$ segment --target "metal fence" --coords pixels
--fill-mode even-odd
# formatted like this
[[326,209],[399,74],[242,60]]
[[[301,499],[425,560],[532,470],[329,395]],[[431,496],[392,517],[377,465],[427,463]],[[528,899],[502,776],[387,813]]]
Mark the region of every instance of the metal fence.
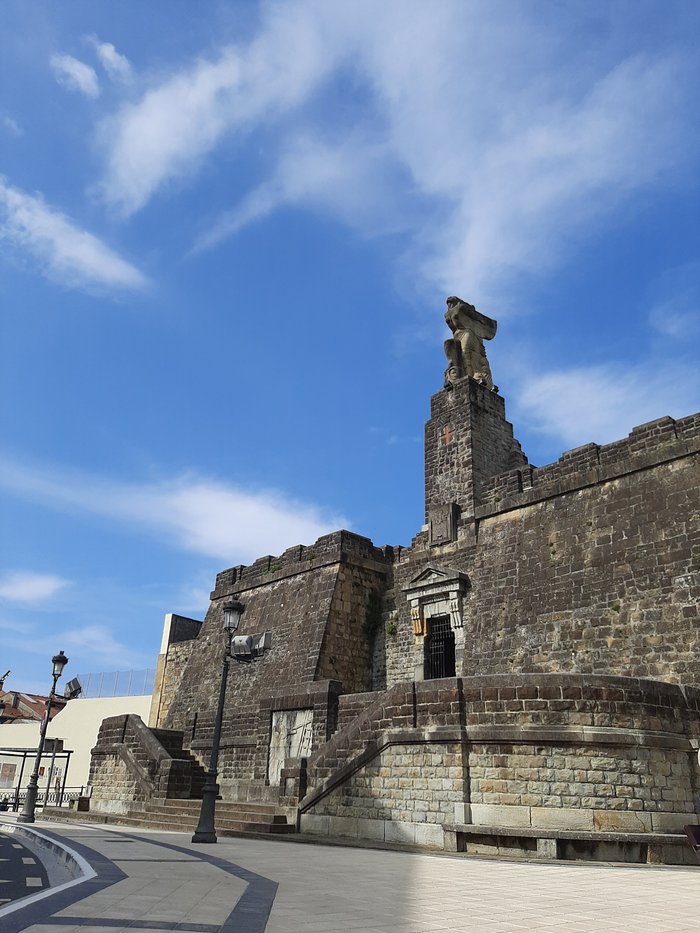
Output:
[[[39,789],[36,800],[37,806],[47,806],[73,808],[78,798],[87,794],[87,787],[82,786],[67,787],[57,790]],[[24,804],[26,797],[26,789],[13,788],[4,793],[0,792],[0,810],[11,810],[17,812]]]
[[88,698],[149,695],[153,692],[155,673],[155,669],[143,669],[135,671],[90,673],[78,674],[77,678],[82,688],[81,697]]

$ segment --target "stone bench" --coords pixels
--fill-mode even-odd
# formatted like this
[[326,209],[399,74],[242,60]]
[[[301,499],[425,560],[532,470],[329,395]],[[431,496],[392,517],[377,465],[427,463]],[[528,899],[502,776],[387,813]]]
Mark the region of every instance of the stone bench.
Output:
[[684,834],[668,833],[641,833],[617,831],[595,831],[471,824],[444,824],[444,851],[486,855],[504,855],[534,858],[628,862],[658,864],[697,864]]

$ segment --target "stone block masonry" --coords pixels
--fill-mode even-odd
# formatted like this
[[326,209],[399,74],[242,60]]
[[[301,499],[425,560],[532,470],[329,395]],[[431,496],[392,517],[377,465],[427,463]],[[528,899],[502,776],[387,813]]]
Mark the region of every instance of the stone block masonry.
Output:
[[[695,822],[694,800],[700,788],[697,749],[700,732],[700,691],[635,679],[593,676],[544,675],[476,677],[397,686],[382,694],[308,761],[308,791],[301,803],[301,827],[309,832],[350,835],[366,839],[420,837],[425,844],[442,845],[441,827],[456,821],[491,827],[558,829],[567,831],[647,833],[678,833],[686,822]],[[416,830],[425,823],[434,829]]]
[[[458,630],[458,673],[547,672],[614,673],[700,686],[700,416],[675,420],[666,417],[634,429],[626,440],[601,447],[591,445],[569,452],[553,465],[537,468],[524,464],[476,482],[474,466],[466,461],[427,460],[426,509],[449,488],[456,498],[462,483],[479,489],[472,517],[462,512],[456,541],[434,544],[424,530],[394,563],[394,591],[397,595],[426,566],[467,574],[470,584],[463,603],[462,629]],[[433,417],[426,428],[439,450],[437,424],[447,410],[456,439],[445,446],[459,444],[459,427],[475,424],[486,401],[490,407],[488,436],[507,440],[487,462],[504,465],[511,432],[498,396],[480,386],[443,390],[433,399]],[[396,632],[386,645],[387,685],[420,675],[425,648],[424,637],[415,638],[408,602],[396,597]]]
[[527,464],[527,460],[513,434],[513,427],[505,418],[505,404],[503,398],[494,391],[469,379],[464,379],[438,393],[431,399],[431,418],[425,429],[425,486],[426,520],[429,521],[433,510],[454,503],[463,518],[473,517],[476,507],[482,500],[482,488],[491,478],[515,467]]
[[[409,547],[375,547],[369,539],[343,531],[219,573],[204,624],[181,618],[162,652],[151,724],[177,731],[202,765],[208,763],[223,652],[222,607],[234,596],[246,604],[240,634],[272,631],[272,650],[253,665],[232,665],[222,732],[219,773],[223,798],[275,802],[309,831],[440,846],[444,826],[453,843],[500,848],[519,829],[516,846],[543,854],[589,844],[579,834],[609,834],[592,845],[610,856],[619,844],[660,859],[677,840],[662,836],[695,819],[693,803],[700,791],[696,750],[700,739],[700,414],[674,420],[668,416],[634,428],[627,438],[608,445],[585,444],[546,466],[532,466],[521,449],[491,376],[482,343],[496,334],[496,323],[456,298],[448,300],[448,385],[433,396],[425,434],[425,522]],[[121,793],[149,794],[127,766],[135,754],[124,740],[125,754],[109,757],[112,744],[104,742],[95,757],[95,781],[104,790],[112,783]],[[180,794],[179,775],[160,766],[158,783]],[[609,838],[612,833],[645,834],[643,843]]]
[[376,549],[368,539],[343,531],[320,538],[313,547],[293,547],[279,557],[265,557],[249,567],[236,567],[219,574],[206,619],[185,660],[176,694],[169,704],[165,726],[184,731],[185,745],[206,764],[213,726],[214,704],[211,698],[217,695],[223,649],[222,606],[235,594],[246,606],[239,633],[272,631],[272,649],[256,664],[231,666],[221,750],[222,785],[226,794],[237,795],[257,784],[257,793],[265,793],[272,711],[312,709],[314,746],[326,740],[337,719],[337,693],[370,690],[372,638],[368,630],[368,608],[374,595],[386,590],[394,557],[393,548]]

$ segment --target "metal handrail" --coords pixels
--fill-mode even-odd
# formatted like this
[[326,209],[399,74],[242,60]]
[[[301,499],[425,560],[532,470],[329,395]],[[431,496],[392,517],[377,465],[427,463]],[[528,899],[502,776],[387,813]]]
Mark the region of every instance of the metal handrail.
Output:
[[[37,805],[45,806],[68,807],[81,797],[87,795],[87,789],[85,785],[66,787],[60,790],[40,788],[37,794]],[[0,790],[0,811],[3,803],[7,803],[7,809],[17,812],[26,799],[27,789],[13,788],[11,794],[2,795]]]

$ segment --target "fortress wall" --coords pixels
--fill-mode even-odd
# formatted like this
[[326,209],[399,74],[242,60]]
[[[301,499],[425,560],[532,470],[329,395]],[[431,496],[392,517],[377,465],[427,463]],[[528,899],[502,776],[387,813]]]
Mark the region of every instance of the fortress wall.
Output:
[[650,833],[678,831],[685,822],[695,822],[693,799],[700,788],[697,747],[700,730],[700,691],[632,678],[554,674],[523,674],[437,680],[413,685],[398,685],[377,698],[353,723],[342,729],[309,761],[309,792],[301,804],[301,828],[307,832],[442,846],[442,825],[463,822],[489,827],[538,827],[548,829]]
[[371,567],[378,563],[382,566],[393,558],[393,548],[375,548],[370,539],[347,531],[342,530],[321,537],[311,546],[298,545],[287,549],[279,556],[268,555],[258,559],[252,565],[239,565],[217,574],[215,588],[211,595],[213,600],[250,590],[258,586],[274,582],[344,560],[357,564],[367,561]]
[[171,705],[176,697],[182,681],[184,671],[194,646],[194,639],[169,645],[166,653],[159,655],[157,665],[148,726],[156,728],[163,727],[168,718]]
[[451,503],[458,505],[463,516],[473,515],[475,506],[480,500],[482,485],[492,477],[512,468],[527,464],[527,460],[513,434],[513,425],[505,419],[505,401],[500,395],[469,379],[462,379],[449,389],[436,393],[431,400],[431,417],[425,426],[425,498],[426,520],[430,520],[432,511]]
[[471,584],[463,603],[463,629],[457,629],[458,674],[546,671],[604,672],[700,685],[700,415],[677,420],[666,418],[635,428],[626,440],[602,447],[590,445],[566,453],[557,463],[540,469],[526,467],[503,474],[486,483],[492,504],[478,507],[474,537],[430,548],[426,532],[417,536],[411,549],[402,550],[394,567],[397,617],[396,636],[387,639],[388,685],[420,675],[424,639],[414,637],[408,603],[401,590],[427,565],[467,573]]
[[476,514],[481,518],[599,483],[700,451],[700,413],[676,421],[667,416],[634,428],[627,438],[607,445],[588,444],[566,452],[555,463],[540,467],[527,466],[506,472],[488,479],[481,485],[481,505]]
[[[267,630],[272,631],[272,648],[262,659],[250,664],[231,662],[225,719],[240,714],[242,710],[256,710],[260,697],[271,694],[277,687],[287,684],[308,684],[313,681],[338,573],[338,564],[330,564],[246,591],[242,584],[236,590],[246,607],[238,633],[242,635]],[[221,596],[213,599],[184,670],[180,686],[166,721],[166,728],[186,729],[194,714],[198,714],[197,730],[201,731],[209,720],[213,721],[219,688],[225,643],[223,628],[223,606],[229,597]]]
[[386,571],[347,563],[343,563],[339,568],[317,669],[317,680],[340,680],[345,691],[353,693],[371,690],[371,653],[375,633],[382,623],[382,604],[381,595],[386,585]]
[[479,524],[477,548],[462,558],[473,583],[465,618],[464,673],[522,670],[600,672],[652,678],[700,686],[700,457],[684,456],[589,487],[565,493],[483,519]]
[[370,681],[369,642],[364,630],[369,592],[382,588],[392,553],[374,548],[368,540],[344,531],[322,537],[314,546],[291,548],[278,558],[268,556],[247,567],[236,567],[219,574],[207,615],[197,638],[191,642],[178,685],[163,722],[166,728],[184,730],[184,744],[204,762],[208,760],[221,675],[225,638],[223,632],[223,606],[234,594],[246,604],[238,634],[253,634],[267,630],[272,633],[272,647],[263,658],[247,665],[231,661],[221,742],[222,784],[230,777],[248,781],[265,781],[273,709],[283,709],[269,698],[286,696],[290,709],[313,709],[315,741],[325,741],[329,705],[327,685],[322,702],[317,702],[316,684],[341,679],[348,682],[340,690],[368,689]]

